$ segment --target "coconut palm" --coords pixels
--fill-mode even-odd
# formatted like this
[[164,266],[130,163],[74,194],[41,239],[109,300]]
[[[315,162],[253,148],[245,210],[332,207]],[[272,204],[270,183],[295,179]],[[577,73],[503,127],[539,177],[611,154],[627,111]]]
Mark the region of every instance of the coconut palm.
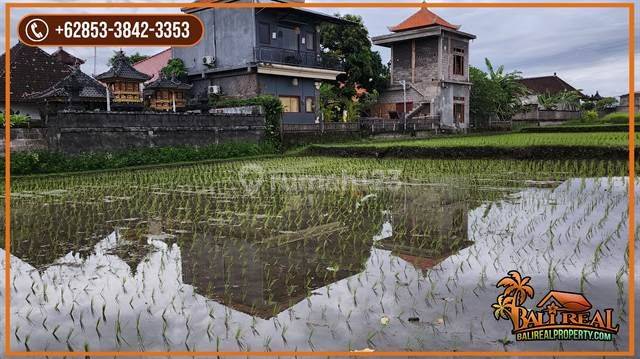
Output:
[[512,308],[514,304],[513,302],[514,298],[511,296],[506,296],[503,294],[498,297],[496,303],[492,304],[493,312],[494,316],[498,321],[500,318],[509,319],[510,317],[510,313]]
[[518,271],[513,270],[508,272],[509,276],[501,279],[496,285],[496,287],[505,287],[503,295],[506,296],[513,296],[516,304],[519,305],[523,304],[527,297],[534,298],[534,289],[528,283],[531,279],[531,277],[524,277],[523,279]]

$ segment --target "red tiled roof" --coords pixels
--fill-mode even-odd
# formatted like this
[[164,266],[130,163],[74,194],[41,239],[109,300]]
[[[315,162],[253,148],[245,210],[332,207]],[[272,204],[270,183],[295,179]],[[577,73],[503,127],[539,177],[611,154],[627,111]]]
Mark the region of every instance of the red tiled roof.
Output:
[[423,8],[399,24],[389,29],[393,32],[398,32],[417,29],[422,28],[433,26],[440,26],[449,28],[454,30],[458,30],[460,26],[458,25],[453,25],[429,10],[425,8]]
[[172,58],[172,54],[171,47],[154,55],[147,58],[147,59],[137,62],[132,66],[138,71],[153,77],[148,81],[153,81],[158,80],[161,69],[165,67],[170,59]]

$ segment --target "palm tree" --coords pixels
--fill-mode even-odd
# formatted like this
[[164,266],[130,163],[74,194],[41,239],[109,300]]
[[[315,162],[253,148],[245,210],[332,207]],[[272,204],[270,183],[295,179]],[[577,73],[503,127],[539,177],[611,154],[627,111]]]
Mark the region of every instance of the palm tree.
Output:
[[528,297],[533,298],[534,296],[534,289],[528,283],[531,279],[531,277],[524,277],[523,279],[518,271],[513,270],[508,272],[509,276],[501,279],[496,285],[496,287],[505,287],[503,295],[506,296],[510,296],[514,297],[514,302],[518,305],[522,305]]
[[510,120],[513,115],[520,111],[522,104],[522,98],[528,94],[528,90],[520,81],[522,78],[520,71],[513,71],[505,74],[504,65],[500,65],[496,70],[488,58],[485,58],[485,63],[487,67],[489,78],[500,90],[500,96],[496,100],[497,115],[500,120]]

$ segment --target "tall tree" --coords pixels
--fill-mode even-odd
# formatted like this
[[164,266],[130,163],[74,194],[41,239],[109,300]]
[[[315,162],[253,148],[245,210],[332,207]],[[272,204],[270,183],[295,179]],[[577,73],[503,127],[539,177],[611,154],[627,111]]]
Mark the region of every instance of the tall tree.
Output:
[[504,66],[500,66],[496,69],[487,58],[485,62],[487,69],[487,73],[481,70],[473,67],[470,68],[470,79],[472,83],[470,101],[470,116],[475,127],[482,127],[486,125],[490,119],[504,120],[508,120],[522,109],[522,98],[528,93],[526,88],[519,82],[521,76],[519,71],[505,72]]
[[344,15],[336,14],[336,16],[352,23],[350,24],[323,24],[320,30],[320,43],[323,59],[328,62],[337,62],[343,64],[346,76],[340,80],[338,85],[324,84],[321,90],[320,107],[326,120],[336,120],[342,118],[345,111],[347,111],[346,119],[355,119],[372,103],[371,99],[377,98],[378,93],[386,86],[388,75],[388,68],[382,62],[380,54],[376,51],[372,51],[372,44],[367,30],[361,17],[348,14]]
[[500,65],[496,70],[488,58],[485,58],[485,63],[487,67],[489,79],[500,89],[499,96],[495,99],[496,103],[496,115],[501,120],[509,120],[522,109],[522,98],[529,93],[525,86],[519,81],[522,77],[520,71],[505,72],[504,65]]
[[374,90],[381,91],[386,85],[386,80],[388,76],[388,69],[382,62],[380,54],[376,51],[372,51],[372,46],[367,29],[360,16],[348,14],[344,15],[336,14],[336,16],[352,23],[348,25],[325,23],[320,30],[320,46],[324,57],[343,62],[348,84],[358,84],[370,92]]

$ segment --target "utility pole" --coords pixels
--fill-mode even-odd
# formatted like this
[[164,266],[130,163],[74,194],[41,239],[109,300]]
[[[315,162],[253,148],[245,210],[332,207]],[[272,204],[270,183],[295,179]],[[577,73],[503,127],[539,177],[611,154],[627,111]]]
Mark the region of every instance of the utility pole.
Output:
[[403,91],[403,126],[405,132],[407,128],[407,106],[406,87],[406,80],[401,80],[398,82],[402,85]]

